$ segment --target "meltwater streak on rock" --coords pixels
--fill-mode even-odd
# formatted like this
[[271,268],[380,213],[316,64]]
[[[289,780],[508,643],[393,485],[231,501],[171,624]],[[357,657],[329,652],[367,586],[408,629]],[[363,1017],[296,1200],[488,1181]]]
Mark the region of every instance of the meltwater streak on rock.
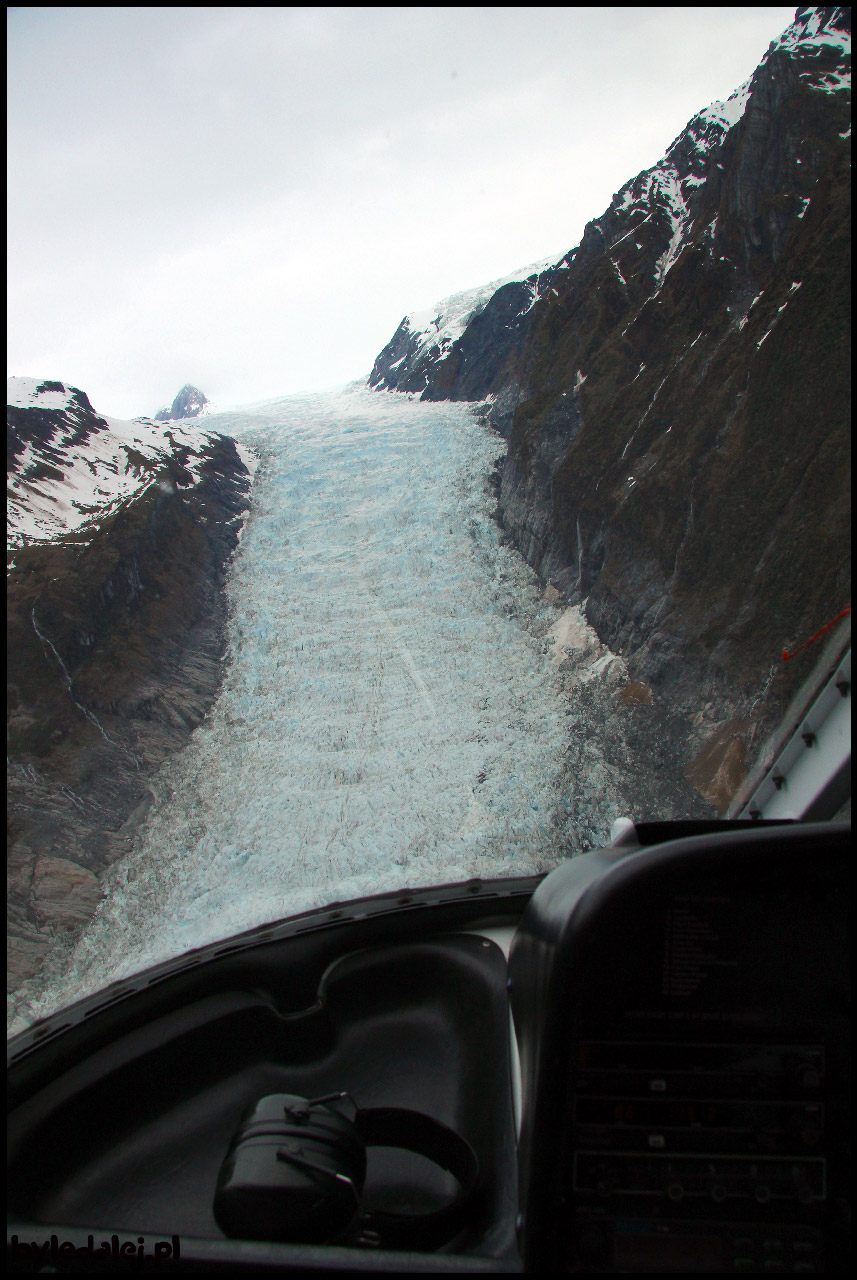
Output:
[[[392,889],[545,869],[559,858],[551,793],[567,738],[557,671],[546,658],[542,639],[557,612],[539,601],[536,580],[517,552],[498,544],[488,476],[504,442],[475,421],[465,406],[419,403],[359,387],[336,395],[291,398],[210,424],[241,437],[262,455],[251,510],[231,572],[230,666],[219,702],[160,778],[158,798],[134,851],[105,876],[108,896],[72,956],[58,1002],[69,1003],[68,973],[72,973],[75,998],[183,950],[325,903]],[[56,1006],[50,990],[31,1007],[38,1018]]]

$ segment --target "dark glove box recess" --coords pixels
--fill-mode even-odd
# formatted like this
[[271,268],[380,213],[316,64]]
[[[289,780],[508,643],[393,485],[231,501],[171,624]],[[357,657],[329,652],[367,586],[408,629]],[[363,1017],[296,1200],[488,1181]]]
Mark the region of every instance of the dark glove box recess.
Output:
[[[53,1054],[44,1043],[34,1056],[53,1074],[47,1089],[23,1060],[15,1077],[21,1103],[10,1111],[10,1232],[20,1222],[23,1240],[50,1236],[86,1245],[86,1231],[135,1233],[149,1241],[179,1236],[186,1261],[195,1251],[200,1264],[298,1265],[302,1255],[314,1265],[326,1254],[326,1265],[395,1270],[396,1254],[226,1240],[212,1213],[218,1173],[244,1110],[266,1094],[289,1093],[311,1098],[346,1089],[361,1107],[401,1107],[424,1112],[464,1136],[479,1156],[479,1176],[468,1227],[438,1252],[423,1257],[426,1270],[461,1269],[520,1270],[514,1235],[517,1185],[505,957],[495,942],[471,933],[426,934],[432,909],[371,922],[376,943],[380,929],[389,939],[382,945],[355,948],[370,921],[333,925],[330,918],[300,935],[231,950],[235,953],[171,975],[134,999],[91,1008],[92,1018],[61,1030]],[[409,1151],[370,1147],[363,1208],[421,1213],[440,1207],[457,1193],[457,1181],[428,1159]],[[528,896],[519,889],[503,905],[513,924]],[[137,1025],[129,1025],[125,1005],[135,1005]],[[424,1269],[411,1253],[408,1268]]]

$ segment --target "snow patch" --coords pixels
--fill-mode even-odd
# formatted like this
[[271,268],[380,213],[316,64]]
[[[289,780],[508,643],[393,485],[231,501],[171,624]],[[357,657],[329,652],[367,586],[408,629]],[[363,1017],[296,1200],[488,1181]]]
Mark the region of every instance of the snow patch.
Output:
[[572,683],[585,684],[596,678],[615,677],[627,678],[628,673],[624,660],[601,642],[592,626],[587,621],[583,603],[569,607],[552,626],[547,633],[551,643],[548,650],[548,659],[551,664],[558,667],[571,661],[575,669]]
[[850,91],[851,83],[850,63],[851,47],[851,32],[836,27],[837,8],[817,8],[796,16],[795,20],[777,41],[773,42],[766,57],[766,61],[774,51],[781,50],[804,58],[816,56],[826,51],[835,51],[839,65],[836,69],[815,70],[811,68],[800,72],[800,78],[810,87],[829,93]]
[[777,40],[773,42],[765,60],[770,57],[771,52],[779,49],[791,52],[817,50],[828,48],[836,49],[844,58],[851,55],[851,32],[834,27],[836,9],[830,9],[825,17],[825,9],[814,9],[796,19]]
[[[524,282],[554,266],[565,255],[558,255],[519,269],[500,279],[450,296],[429,309],[411,313],[405,317],[405,325],[416,342],[415,356],[420,356],[435,348],[439,349],[439,361],[447,358],[455,341],[459,339],[472,319],[483,310],[495,293],[507,284]],[[527,310],[531,309],[538,299],[537,284],[533,281],[532,295]]]
[[7,404],[16,407],[61,410],[69,408],[74,402],[75,389],[57,381],[20,377],[9,377],[7,381]]
[[685,236],[690,220],[690,213],[684,195],[678,173],[675,169],[667,169],[656,173],[658,195],[669,216],[672,229],[671,239],[665,252],[657,261],[655,269],[655,286],[660,287],[669,271],[677,260],[685,244]]
[[[690,124],[696,133],[703,125],[714,125],[719,127],[723,135],[736,125],[745,113],[751,90],[751,80],[747,80],[724,101],[716,101],[699,113]],[[721,139],[712,138],[698,141],[697,145],[708,149]]]
[[255,475],[261,460],[258,454],[247,446],[236,441],[235,446],[238,453],[239,457],[246,468],[252,480]]
[[85,413],[71,389],[40,391],[40,380],[10,378],[7,393],[8,403],[18,408],[58,410],[67,414],[45,444],[28,442],[7,475],[7,548],[60,539],[76,533],[75,543],[85,545],[106,517],[127,501],[144,493],[158,478],[158,474],[181,449],[188,488],[199,482],[203,454],[218,436],[184,422],[156,423],[145,420],[134,422]]

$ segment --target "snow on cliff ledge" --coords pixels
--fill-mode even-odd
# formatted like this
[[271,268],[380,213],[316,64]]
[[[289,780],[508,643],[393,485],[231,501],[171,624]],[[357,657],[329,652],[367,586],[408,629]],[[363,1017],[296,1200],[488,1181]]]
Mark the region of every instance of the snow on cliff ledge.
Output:
[[158,483],[165,492],[194,486],[200,479],[199,467],[207,447],[217,435],[183,424],[157,424],[144,418],[131,422],[96,415],[83,391],[62,382],[16,377],[7,381],[7,548],[73,537],[74,543],[85,544],[105,518],[120,505]]
[[463,333],[470,321],[483,310],[494,294],[504,285],[532,280],[533,302],[538,297],[538,275],[562,260],[562,254],[552,257],[519,269],[500,279],[455,294],[437,303],[434,307],[407,315],[403,321],[415,343],[416,353],[420,355],[436,347],[439,361],[445,359],[454,343]]

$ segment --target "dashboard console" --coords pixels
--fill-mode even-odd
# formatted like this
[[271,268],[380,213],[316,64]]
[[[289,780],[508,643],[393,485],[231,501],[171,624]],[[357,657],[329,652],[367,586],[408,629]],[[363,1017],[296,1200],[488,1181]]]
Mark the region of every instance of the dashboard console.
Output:
[[[536,889],[519,926],[510,953],[510,994],[521,1062],[524,1113],[519,1148],[520,1216],[518,1225],[525,1270],[606,1273],[840,1272],[848,1269],[850,1181],[849,895],[850,828],[827,823],[739,829],[628,849],[608,849],[565,862]],[[644,846],[647,828],[636,828]]]
[[[335,904],[179,958],[61,1011],[17,1037],[9,1046],[8,1257],[13,1270],[34,1270],[35,1252],[59,1248],[107,1271],[126,1267],[120,1250],[169,1248],[173,1270],[374,1272],[755,1273],[848,1271],[850,1175],[849,1044],[849,824],[665,824],[636,825],[611,847],[568,860],[541,880],[473,882]],[[407,1132],[392,1133],[393,1147],[369,1140],[361,1213],[407,1215],[410,1235],[401,1245],[376,1233],[312,1242],[281,1229],[293,1175],[249,1179],[248,1187],[277,1186],[274,1212],[228,1236],[216,1209],[224,1161],[253,1145],[242,1127],[261,1102],[307,1100],[305,1114],[345,1092],[366,1117],[416,1111],[461,1137],[478,1158],[477,1182],[438,1148],[422,1157]],[[467,1204],[443,1245],[416,1233],[453,1205]],[[520,1066],[520,1111],[515,1111],[517,1064],[508,1039],[511,1006]],[[282,1143],[276,1168],[292,1167]]]

